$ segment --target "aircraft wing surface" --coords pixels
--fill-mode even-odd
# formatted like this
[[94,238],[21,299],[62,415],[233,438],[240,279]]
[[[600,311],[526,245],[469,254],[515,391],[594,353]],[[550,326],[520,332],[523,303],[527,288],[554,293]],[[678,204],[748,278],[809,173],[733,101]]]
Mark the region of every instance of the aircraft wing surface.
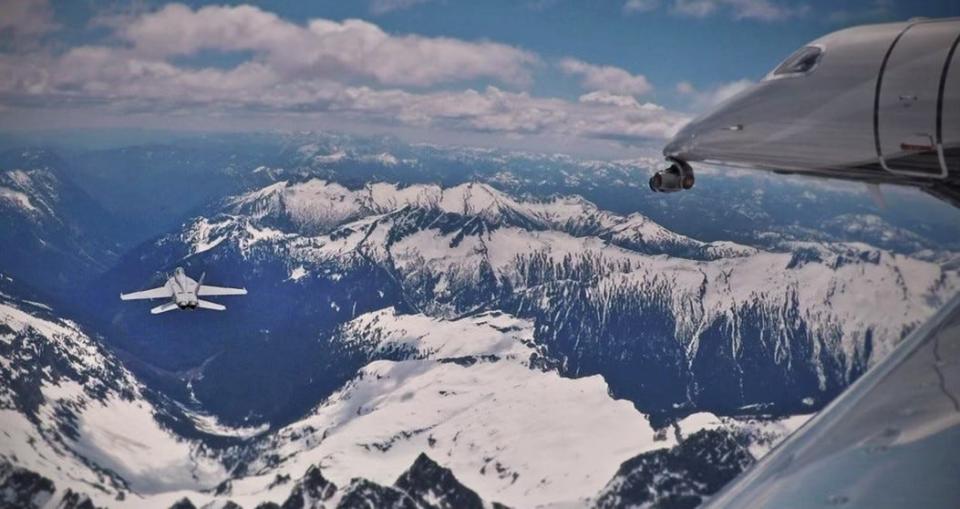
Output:
[[868,371],[815,417],[709,501],[706,508],[806,508],[811,507],[878,508],[956,508],[960,502],[960,298],[959,294],[930,320],[907,337],[885,358]]
[[212,296],[235,295],[246,295],[248,290],[241,288],[236,288],[213,286],[204,284],[199,287],[197,294],[199,296]]
[[219,311],[223,311],[227,308],[220,304],[200,299],[198,302],[198,307],[202,309],[212,310]]
[[177,303],[173,302],[169,302],[155,307],[150,310],[150,313],[155,315],[178,309]]
[[125,294],[120,295],[121,300],[157,299],[160,298],[172,298],[172,291],[165,285],[157,288]]

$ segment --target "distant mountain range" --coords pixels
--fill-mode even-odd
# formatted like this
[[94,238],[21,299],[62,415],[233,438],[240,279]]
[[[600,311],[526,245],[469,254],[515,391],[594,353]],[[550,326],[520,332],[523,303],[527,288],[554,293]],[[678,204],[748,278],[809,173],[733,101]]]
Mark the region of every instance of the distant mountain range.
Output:
[[[699,410],[785,414],[814,410],[829,400],[957,289],[957,274],[936,265],[857,243],[782,243],[786,251],[774,252],[727,242],[705,243],[671,232],[639,214],[619,217],[575,196],[531,201],[517,200],[485,184],[466,184],[444,189],[437,186],[372,184],[356,190],[313,178],[295,185],[285,181],[227,200],[222,213],[195,219],[179,231],[131,253],[108,278],[136,288],[136,277],[179,264],[218,269],[217,279],[241,274],[252,295],[237,303],[244,316],[232,320],[235,332],[226,343],[203,327],[224,328],[215,320],[189,326],[200,338],[182,338],[195,344],[188,357],[171,357],[166,369],[175,369],[178,362],[197,363],[221,350],[192,388],[226,417],[242,424],[252,408],[271,421],[292,419],[309,407],[278,408],[279,387],[259,405],[246,398],[230,409],[231,393],[237,385],[252,384],[264,390],[299,375],[312,394],[337,388],[371,357],[347,352],[341,360],[331,339],[338,324],[385,306],[449,319],[495,309],[535,321],[535,337],[567,376],[603,375],[617,396],[629,398],[643,411],[659,418]],[[144,338],[119,345],[143,358],[160,359],[169,347],[169,327],[134,306],[121,307],[113,321]],[[300,352],[288,370],[247,373],[241,367],[256,357],[285,365],[292,360],[287,348]],[[283,346],[271,345],[279,333]]]
[[[667,198],[641,193],[652,159],[615,162],[580,161],[562,156],[398,144],[395,140],[302,134],[245,135],[70,154],[69,163],[46,149],[16,150],[0,156],[1,237],[14,247],[0,255],[0,492],[10,506],[261,507],[539,507],[693,506],[727,482],[834,397],[960,288],[955,245],[943,239],[944,212],[928,204],[926,222],[911,230],[897,213],[877,210],[849,189],[706,175],[697,194]],[[229,310],[149,316],[147,303],[120,303],[117,293],[158,285],[175,266],[251,292],[245,297],[221,299]]]

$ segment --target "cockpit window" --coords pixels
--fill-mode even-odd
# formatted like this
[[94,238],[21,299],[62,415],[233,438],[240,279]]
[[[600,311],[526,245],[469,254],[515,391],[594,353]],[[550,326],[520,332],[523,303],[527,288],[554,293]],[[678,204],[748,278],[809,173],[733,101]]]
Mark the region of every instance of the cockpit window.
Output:
[[823,52],[822,48],[814,46],[809,46],[800,49],[784,61],[773,73],[774,76],[792,76],[808,74],[814,70],[821,60]]

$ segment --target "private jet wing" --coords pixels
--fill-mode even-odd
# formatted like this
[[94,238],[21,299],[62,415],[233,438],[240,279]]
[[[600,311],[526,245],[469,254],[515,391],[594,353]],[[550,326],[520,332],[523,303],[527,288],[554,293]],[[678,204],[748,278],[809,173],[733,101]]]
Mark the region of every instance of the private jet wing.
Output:
[[120,298],[123,300],[158,299],[163,298],[172,298],[173,294],[172,290],[166,285],[152,289],[125,294],[121,293]]
[[206,285],[202,284],[197,291],[197,296],[213,296],[236,295],[246,295],[248,291],[244,288],[235,288]]
[[912,333],[885,358],[868,371],[815,417],[759,462],[709,500],[707,509],[732,508],[744,509],[837,507],[854,508],[956,508],[960,502],[960,364],[960,298],[959,294],[933,318]]

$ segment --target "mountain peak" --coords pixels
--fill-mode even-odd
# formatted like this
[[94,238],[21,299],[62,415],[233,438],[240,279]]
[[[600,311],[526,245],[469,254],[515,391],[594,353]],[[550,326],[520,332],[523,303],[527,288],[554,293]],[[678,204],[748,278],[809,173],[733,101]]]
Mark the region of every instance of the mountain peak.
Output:
[[294,486],[290,495],[284,503],[282,508],[309,507],[313,507],[318,505],[333,498],[337,491],[337,486],[324,477],[319,467],[315,465],[311,465],[301,479]]
[[424,507],[431,507],[439,509],[483,509],[483,502],[477,493],[465,486],[457,480],[452,471],[439,465],[425,454],[421,452],[409,469],[397,479],[395,486],[405,491]]
[[376,507],[399,509],[421,509],[417,502],[402,490],[393,487],[381,485],[363,478],[356,478],[351,481],[338,505],[338,509],[356,509]]
[[471,182],[444,189],[439,207],[444,211],[468,216],[489,213],[495,214],[504,209],[516,209],[517,203],[503,193],[487,184],[474,182]]

